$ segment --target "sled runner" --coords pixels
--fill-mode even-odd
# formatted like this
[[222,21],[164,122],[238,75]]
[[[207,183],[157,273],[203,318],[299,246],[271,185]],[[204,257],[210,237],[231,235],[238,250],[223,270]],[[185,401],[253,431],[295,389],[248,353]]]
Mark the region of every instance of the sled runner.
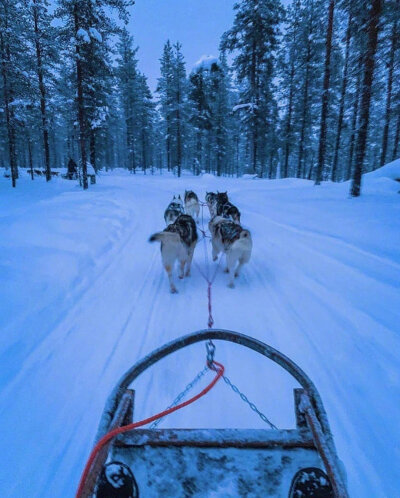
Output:
[[[323,498],[348,498],[342,467],[337,455],[326,413],[316,387],[303,371],[293,362],[278,351],[260,341],[239,333],[217,329],[208,329],[179,338],[156,350],[133,366],[120,380],[108,398],[98,429],[96,450],[85,470],[77,496],[86,498],[187,497],[242,497]],[[166,356],[197,342],[206,341],[214,347],[212,340],[227,341],[252,349],[278,364],[295,378],[301,387],[294,389],[294,406],[296,418],[296,429],[173,429],[139,428],[116,434],[133,421],[134,393],[129,387],[141,373]],[[223,366],[213,360],[213,350],[208,349],[208,367],[218,373],[214,383],[224,374]]]

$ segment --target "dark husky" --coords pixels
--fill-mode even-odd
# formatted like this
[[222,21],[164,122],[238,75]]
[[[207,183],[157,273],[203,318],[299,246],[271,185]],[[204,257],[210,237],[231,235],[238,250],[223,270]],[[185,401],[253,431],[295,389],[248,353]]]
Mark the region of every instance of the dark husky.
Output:
[[175,221],[178,217],[179,216],[184,213],[183,204],[180,195],[176,198],[175,194],[172,200],[166,209],[164,213],[164,218],[167,225],[168,225],[175,222]]
[[193,191],[186,191],[185,189],[184,201],[186,214],[190,215],[198,221],[199,217],[200,207],[198,197]]
[[227,202],[226,204],[220,205],[217,206],[217,213],[215,213],[219,216],[223,216],[225,218],[232,219],[235,223],[240,223],[240,217],[241,215],[239,209],[231,203]]
[[161,241],[161,251],[162,261],[169,278],[171,292],[176,294],[177,290],[173,282],[172,273],[175,262],[178,258],[180,265],[180,269],[179,278],[183,278],[190,275],[190,269],[194,251],[198,237],[196,228],[196,224],[192,217],[183,213],[172,224],[168,225],[164,231],[153,234],[149,240],[150,242]]
[[222,205],[229,202],[229,200],[228,196],[227,191],[225,192],[217,192],[217,206],[220,205]]
[[209,227],[212,237],[212,253],[214,262],[218,258],[218,254],[223,251],[226,255],[226,260],[227,266],[225,271],[230,275],[228,286],[234,288],[234,277],[238,277],[242,266],[250,260],[252,249],[252,240],[250,232],[231,220],[226,219],[220,216],[215,216],[209,223]]

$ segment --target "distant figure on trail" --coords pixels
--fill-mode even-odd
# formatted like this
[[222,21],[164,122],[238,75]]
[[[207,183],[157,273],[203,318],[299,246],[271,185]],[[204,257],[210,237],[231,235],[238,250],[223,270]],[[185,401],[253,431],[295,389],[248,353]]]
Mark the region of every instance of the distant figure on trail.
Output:
[[75,161],[71,158],[70,157],[67,167],[67,173],[66,178],[71,180],[77,178],[77,165]]

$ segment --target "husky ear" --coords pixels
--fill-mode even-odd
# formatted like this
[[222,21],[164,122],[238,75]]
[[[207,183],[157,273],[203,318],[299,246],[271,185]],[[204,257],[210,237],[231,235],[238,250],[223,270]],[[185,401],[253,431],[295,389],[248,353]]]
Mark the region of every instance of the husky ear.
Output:
[[[179,193],[178,199],[181,199],[181,197]],[[186,191],[185,192],[186,194]]]
[[174,194],[173,199],[175,199],[176,198]]

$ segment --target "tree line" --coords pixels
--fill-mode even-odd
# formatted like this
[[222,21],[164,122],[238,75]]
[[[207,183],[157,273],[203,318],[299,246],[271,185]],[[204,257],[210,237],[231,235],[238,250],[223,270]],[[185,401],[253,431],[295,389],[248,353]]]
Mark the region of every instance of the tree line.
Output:
[[351,195],[360,195],[362,173],[374,169],[400,156],[400,0],[293,0],[285,9],[279,0],[240,0],[234,6],[235,15],[232,27],[222,35],[218,57],[202,57],[194,67],[187,71],[181,44],[167,41],[160,58],[160,78],[153,96],[144,74],[138,70],[138,50],[126,26],[133,0],[58,0],[54,10],[47,0],[0,0],[0,48],[1,66],[0,89],[0,166],[7,167],[14,187],[21,167],[42,167],[49,181],[52,168],[64,167],[71,157],[80,165],[83,188],[88,188],[87,169],[89,164],[97,171],[103,168],[126,167],[133,173],[167,169],[180,176],[183,170],[238,176],[248,173],[268,178],[297,177],[320,182],[352,180]]

